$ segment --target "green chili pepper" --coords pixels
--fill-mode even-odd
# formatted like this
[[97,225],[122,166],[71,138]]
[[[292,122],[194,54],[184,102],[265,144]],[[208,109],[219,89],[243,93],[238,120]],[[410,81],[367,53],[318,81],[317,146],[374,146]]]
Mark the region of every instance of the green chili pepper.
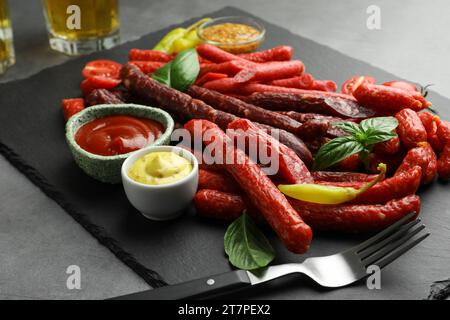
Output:
[[386,165],[381,162],[378,166],[379,174],[376,178],[359,189],[348,187],[341,187],[313,184],[278,185],[278,187],[281,192],[288,196],[299,200],[321,204],[339,204],[350,201],[366,191],[380,181],[384,176],[386,172]]

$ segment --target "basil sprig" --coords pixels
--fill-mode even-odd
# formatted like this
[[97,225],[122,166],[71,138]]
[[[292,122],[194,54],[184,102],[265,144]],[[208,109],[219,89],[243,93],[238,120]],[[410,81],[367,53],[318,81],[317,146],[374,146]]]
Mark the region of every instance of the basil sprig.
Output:
[[275,254],[274,250],[265,236],[257,227],[250,217],[245,212],[229,226],[224,237],[224,243],[225,251],[229,258],[230,263],[237,268],[247,270],[252,270],[267,266],[274,258]]
[[319,150],[314,160],[313,167],[314,170],[322,170],[333,165],[354,154],[359,153],[364,160],[372,150],[375,144],[389,140],[397,136],[395,130],[398,125],[398,121],[393,117],[377,117],[364,120],[359,124],[351,122],[340,122],[333,125],[347,133],[348,135],[336,138],[323,145]]
[[157,70],[153,73],[152,78],[161,83],[166,85],[170,87],[171,85],[171,76],[172,66],[172,62],[168,62],[170,63],[167,63],[162,67]]
[[187,90],[196,80],[200,70],[200,66],[198,60],[198,55],[196,49],[188,49],[179,53],[174,60],[168,63],[153,73],[152,78],[159,82],[178,90],[183,91]]

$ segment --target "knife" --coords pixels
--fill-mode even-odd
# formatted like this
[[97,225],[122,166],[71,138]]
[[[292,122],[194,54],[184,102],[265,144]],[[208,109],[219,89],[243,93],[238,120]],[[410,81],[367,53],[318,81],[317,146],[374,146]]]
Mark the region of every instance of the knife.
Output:
[[217,296],[227,294],[245,289],[263,282],[266,282],[282,276],[300,271],[299,264],[285,264],[267,267],[253,271],[237,270],[215,275],[177,284],[162,287],[135,293],[112,298],[109,300],[170,300],[193,299],[211,298]]

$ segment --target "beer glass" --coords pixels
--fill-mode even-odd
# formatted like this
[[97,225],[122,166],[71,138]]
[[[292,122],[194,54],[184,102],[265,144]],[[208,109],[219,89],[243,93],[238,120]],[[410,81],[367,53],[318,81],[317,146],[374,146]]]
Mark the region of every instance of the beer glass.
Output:
[[11,24],[10,20],[7,0],[0,0],[0,74],[4,73],[6,69],[15,63],[15,59],[13,43]]
[[55,50],[70,55],[77,55],[84,54],[99,50],[111,48],[119,43],[119,25],[118,0],[43,0],[44,12],[46,20],[49,37],[50,47]]

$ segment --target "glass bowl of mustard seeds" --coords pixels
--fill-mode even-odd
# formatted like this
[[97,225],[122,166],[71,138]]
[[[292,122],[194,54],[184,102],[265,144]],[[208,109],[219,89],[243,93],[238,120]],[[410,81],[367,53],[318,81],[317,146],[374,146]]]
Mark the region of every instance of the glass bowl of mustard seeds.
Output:
[[199,38],[205,43],[217,46],[226,51],[236,54],[252,52],[256,50],[260,46],[264,39],[266,30],[261,23],[250,17],[236,16],[230,16],[213,19],[202,24],[197,31]]

